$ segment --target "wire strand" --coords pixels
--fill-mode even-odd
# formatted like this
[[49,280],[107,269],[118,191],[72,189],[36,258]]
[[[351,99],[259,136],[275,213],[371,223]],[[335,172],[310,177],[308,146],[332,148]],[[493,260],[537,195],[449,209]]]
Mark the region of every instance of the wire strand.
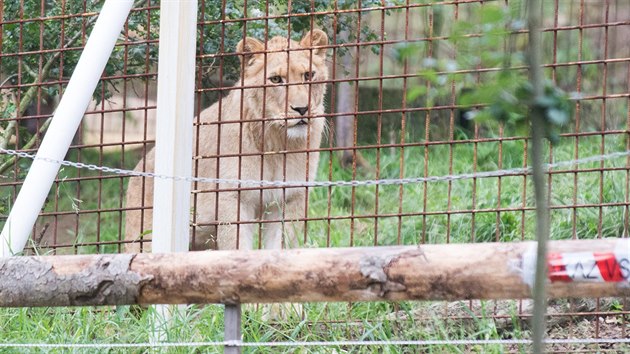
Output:
[[[403,178],[394,179],[335,181],[280,181],[258,180],[231,179],[200,177],[173,176],[115,168],[49,158],[9,149],[0,148],[0,153],[76,168],[128,176],[166,179],[180,181],[210,183],[267,187],[341,187],[350,186],[354,187],[380,185],[402,185],[429,182],[445,182],[468,179],[498,177],[530,175],[532,172],[531,167],[496,170],[492,171],[438,176]],[[546,170],[614,159],[630,156],[630,150],[607,154],[596,155],[585,158],[557,162],[543,165]]]
[[[387,341],[383,340],[367,341],[356,340],[336,341],[304,341],[256,342],[229,341],[187,342],[123,343],[0,343],[0,348],[59,348],[82,349],[111,348],[137,348],[200,347],[219,347],[223,346],[238,347],[308,347],[323,346],[327,347],[338,346],[423,346],[450,345],[532,345],[532,339],[499,339],[477,340],[470,339],[452,340],[444,340],[395,340]],[[543,341],[546,345],[599,344],[630,344],[630,338],[571,338],[569,339],[547,339]]]

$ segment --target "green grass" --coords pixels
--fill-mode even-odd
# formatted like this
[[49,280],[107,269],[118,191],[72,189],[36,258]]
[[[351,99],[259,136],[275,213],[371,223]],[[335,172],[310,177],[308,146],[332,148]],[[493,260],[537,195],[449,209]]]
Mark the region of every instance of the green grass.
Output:
[[[395,214],[391,217],[343,219],[308,222],[306,247],[329,247],[431,243],[453,243],[531,240],[534,234],[534,211],[518,209],[533,207],[531,178],[502,177],[498,194],[499,178],[490,178],[398,186],[362,187],[350,187],[313,188],[309,198],[309,216],[314,217],[384,214]],[[430,302],[404,302],[397,304],[380,302],[376,303],[353,303],[305,304],[305,317],[293,316],[286,322],[271,324],[262,319],[261,310],[245,309],[243,332],[245,341],[298,341],[438,339],[495,339],[528,337],[527,328],[523,327],[515,305],[512,313],[514,325],[508,330],[498,329],[493,317],[492,302],[487,302],[486,311],[462,313],[471,319],[465,326],[458,320],[447,319],[444,312],[437,311],[432,319],[419,319],[415,314],[436,305]],[[125,306],[118,309],[67,308],[0,309],[0,343],[139,343],[149,341],[152,325],[148,311],[134,317]],[[557,208],[551,211],[552,239],[610,237],[620,237],[624,229],[624,206],[570,208],[574,204],[625,203],[627,170],[554,174],[551,178],[551,205]],[[525,154],[523,141],[506,141],[501,144],[490,142],[412,147],[405,148],[401,165],[400,150],[381,149],[379,157],[379,178],[438,176],[523,167]],[[66,230],[76,242],[120,239],[123,216],[120,212],[95,212],[99,209],[120,208],[126,178],[112,178],[101,181],[61,182],[46,206],[47,211],[81,210],[78,231]],[[174,321],[168,333],[168,342],[219,341],[223,339],[222,306],[196,306]],[[554,162],[601,154],[601,136],[579,138],[577,153],[574,138],[566,138],[552,150]],[[119,167],[131,168],[138,159],[133,151],[125,155],[125,163],[121,164],[121,153],[104,153],[101,158],[98,151],[83,150],[80,161]],[[447,345],[423,348],[421,352],[504,352],[504,346],[486,346],[479,348]],[[388,346],[379,348],[363,347],[336,347],[337,352],[359,353],[370,352],[398,353],[417,352],[418,348]],[[624,136],[606,136],[604,153],[624,150],[626,145]],[[69,249],[76,253],[118,252],[118,245],[105,246],[77,246]],[[333,158],[332,180],[352,180],[352,171],[339,167],[337,159]],[[63,168],[59,179],[99,175],[95,172]],[[317,179],[328,180],[330,154],[322,153]],[[266,353],[295,352],[296,348],[247,348],[245,352]],[[606,168],[626,168],[625,158],[603,162]],[[360,170],[355,179],[376,179],[376,172]],[[363,151],[364,157],[376,168],[377,155],[375,151]],[[332,348],[311,348],[301,352],[330,352]],[[578,168],[600,168],[601,163],[588,163]],[[190,347],[165,351],[171,353],[190,352]],[[221,348],[200,348],[198,352],[216,352]],[[133,349],[128,352],[144,353],[147,349]],[[397,217],[399,212],[419,215]],[[74,161],[77,157],[74,152],[68,158]],[[507,211],[488,211],[500,207]],[[499,146],[503,157],[498,159]]]
[[[305,311],[309,321],[296,316],[280,324],[270,324],[261,318],[261,311],[247,306],[243,322],[243,339],[247,342],[310,341],[376,340],[443,339],[465,338],[470,339],[502,339],[491,320],[482,318],[471,312],[472,322],[465,328],[457,328],[436,317],[430,326],[411,317],[395,319],[386,319],[395,309],[394,305],[386,303],[329,303],[329,304],[306,304]],[[98,344],[121,343],[148,343],[155,325],[152,308],[137,316],[132,314],[127,306],[116,309],[98,310],[91,308],[42,308],[4,309],[0,311],[0,343],[91,343]],[[171,320],[166,336],[167,342],[218,342],[223,340],[223,317],[222,306],[212,305],[202,307],[196,306],[178,314]],[[358,353],[373,352],[396,353],[414,352],[417,348],[391,345],[376,347],[359,347],[341,346],[311,347],[306,350],[299,347],[277,348],[270,347],[248,348],[243,351],[254,353],[330,352],[335,349],[339,352]],[[462,347],[447,345],[426,347],[426,352],[464,352]],[[399,303],[399,313],[408,313],[418,305],[410,303]],[[191,348],[168,348],[167,353],[189,353]],[[199,347],[202,352],[220,352],[220,347]],[[484,352],[501,352],[501,346],[483,347]],[[134,348],[124,352],[145,353],[147,348]],[[80,352],[99,353],[104,349],[86,350],[81,348]],[[58,349],[49,352],[72,352]],[[119,348],[109,352],[122,352]],[[48,352],[36,349],[32,352]]]
[[[90,178],[105,175],[97,171],[67,167],[62,167],[58,175],[60,182],[55,185],[46,202],[44,212],[52,213],[63,212],[74,212],[74,215],[64,216],[66,220],[70,218],[71,227],[57,226],[57,244],[71,244],[77,246],[54,249],[43,247],[39,249],[39,253],[53,253],[59,254],[76,253],[84,254],[103,253],[113,253],[120,252],[120,247],[115,244],[81,246],[83,242],[104,242],[121,240],[124,233],[123,223],[124,215],[122,211],[106,211],[122,208],[124,204],[124,193],[128,179],[123,177],[106,178],[101,180]],[[107,152],[101,153],[95,149],[83,149],[80,153],[76,151],[71,151],[66,158],[67,160],[127,169],[133,169],[139,158],[138,151],[127,151],[123,157],[120,152]],[[54,228],[55,217],[50,217],[45,219]],[[83,178],[77,182],[76,178]]]
[[[326,246],[413,244],[422,241],[430,243],[464,242],[511,241],[532,239],[534,227],[533,197],[531,179],[518,176],[468,179],[449,182],[436,182],[395,186],[379,186],[378,191],[378,214],[413,214],[401,217],[382,217],[376,222],[371,218],[356,218],[351,226],[350,220],[334,220],[329,229],[327,220],[310,222],[308,233],[312,245]],[[553,239],[608,237],[620,237],[623,232],[625,207],[613,203],[625,203],[627,170],[616,170],[603,172],[560,173],[552,175],[550,203],[554,208],[551,213]],[[430,146],[425,164],[425,147],[404,148],[404,177],[444,176],[524,167],[524,143],[520,141],[502,142],[502,160],[498,161],[499,143],[493,142],[476,144],[476,170],[471,162],[475,159],[472,144]],[[317,188],[312,191],[309,202],[309,213],[312,218],[328,214],[328,197],[331,201],[330,216],[368,215],[376,213],[377,187],[355,187],[353,197],[351,188]],[[380,154],[380,178],[400,178],[400,154],[391,154],[386,150]],[[600,154],[601,137],[580,138],[577,156],[583,158]],[[553,148],[554,161],[572,160],[576,154],[572,138]],[[580,164],[579,169],[598,168],[602,165],[607,168],[625,168],[626,160],[622,158],[599,163]],[[606,139],[604,153],[625,150],[625,140],[617,135]],[[332,180],[352,179],[351,173],[338,167],[334,159]],[[323,153],[319,179],[328,179],[328,154]],[[601,209],[602,222],[600,227],[600,207],[581,207],[574,210],[571,205],[584,205],[602,203],[614,204]],[[376,155],[371,152],[363,155],[375,165]],[[375,178],[373,174],[356,177],[360,179]],[[378,237],[374,237],[374,229],[378,227]],[[497,207],[506,211],[496,212]],[[452,167],[447,163],[452,158]]]

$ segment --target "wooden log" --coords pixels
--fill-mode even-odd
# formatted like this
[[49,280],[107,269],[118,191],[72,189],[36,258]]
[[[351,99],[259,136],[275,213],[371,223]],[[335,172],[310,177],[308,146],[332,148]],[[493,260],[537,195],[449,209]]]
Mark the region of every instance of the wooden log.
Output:
[[[359,248],[299,249],[284,251],[213,251],[166,254],[134,254],[22,257],[0,258],[0,307],[149,304],[286,302],[492,299],[530,298],[535,259],[535,242],[515,243],[456,244]],[[556,241],[550,243],[550,266],[561,272],[551,272],[549,291],[550,297],[597,297],[630,295],[629,280],[628,241],[619,239]],[[594,267],[588,255],[616,254],[615,265],[607,273]],[[557,259],[558,255],[564,255],[569,263],[563,273]],[[595,270],[601,276],[591,278]]]

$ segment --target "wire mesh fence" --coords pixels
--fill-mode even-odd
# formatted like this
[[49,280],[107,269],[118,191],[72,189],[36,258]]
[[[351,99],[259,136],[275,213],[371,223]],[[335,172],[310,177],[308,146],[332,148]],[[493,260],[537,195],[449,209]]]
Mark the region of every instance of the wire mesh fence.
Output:
[[[306,182],[298,185],[254,185],[193,182],[191,234],[193,249],[215,248],[222,229],[237,236],[222,248],[275,246],[269,239],[280,229],[281,247],[327,247],[441,243],[506,242],[535,239],[534,201],[528,167],[530,142],[518,115],[508,114],[498,121],[485,118],[481,107],[467,104],[466,95],[479,88],[486,103],[498,97],[509,103],[512,88],[526,77],[526,1],[380,1],[240,2],[199,0],[196,70],[193,177]],[[545,77],[573,97],[574,117],[549,135],[556,141],[545,148],[548,163],[552,164],[547,176],[552,239],[627,237],[630,217],[630,168],[628,132],[630,128],[630,6],[623,1],[554,0],[543,3],[543,58]],[[34,153],[98,14],[101,3],[26,1],[2,2],[0,70],[1,148]],[[245,338],[254,341],[307,340],[447,340],[441,350],[476,350],[455,341],[467,339],[529,339],[530,301],[503,301],[307,304],[293,313],[296,326],[280,322],[268,328],[260,323],[260,310],[246,311]],[[137,171],[153,171],[146,157],[154,143],[159,2],[137,1],[65,160]],[[33,229],[27,254],[77,254],[150,250],[152,178],[136,177],[135,205],[126,196],[131,177],[64,166]],[[556,300],[549,305],[548,336],[552,339],[593,338],[593,342],[556,342],[548,348],[558,351],[620,350],[625,343],[604,343],[605,339],[626,338],[626,299]],[[1,213],[7,215],[30,165],[30,159],[0,154]],[[218,333],[200,332],[183,318],[180,339],[222,341]],[[213,306],[200,310],[200,323],[215,323],[219,312]],[[291,146],[289,128],[294,122],[307,143]],[[311,185],[317,181],[378,181],[373,184]],[[519,351],[521,343],[507,343],[492,350]],[[324,30],[326,41],[306,36],[314,28]],[[317,50],[300,51],[301,40],[319,45]],[[389,185],[378,180],[416,179],[411,183]],[[603,155],[611,157],[567,165],[562,163]],[[277,36],[295,40],[289,44],[272,39]],[[317,96],[318,87],[326,87],[326,98]],[[482,175],[507,169],[511,174]],[[137,229],[128,231],[130,214]],[[287,129],[284,136],[275,136],[280,126]],[[314,121],[325,121],[320,132]],[[255,60],[264,63],[255,73]],[[324,63],[315,63],[322,52]],[[242,242],[250,234],[251,245]]]

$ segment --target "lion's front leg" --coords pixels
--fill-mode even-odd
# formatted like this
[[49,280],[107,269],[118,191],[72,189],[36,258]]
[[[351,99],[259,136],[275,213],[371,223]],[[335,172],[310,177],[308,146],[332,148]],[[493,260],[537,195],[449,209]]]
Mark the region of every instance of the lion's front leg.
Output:
[[263,215],[262,233],[263,249],[283,249],[283,231],[282,212],[282,203],[273,203],[268,205]]
[[228,250],[232,249],[249,250],[253,249],[253,233],[255,218],[254,210],[251,203],[245,203],[240,201],[237,193],[233,192],[223,192],[219,194],[219,201],[217,211],[217,245],[219,250]]
[[[265,249],[298,248],[298,237],[303,236],[304,225],[304,221],[297,221],[304,218],[305,214],[305,193],[301,192],[293,193],[289,197],[284,207],[284,216],[282,203],[273,203],[268,205],[263,220],[274,220],[276,221],[263,224],[263,243]],[[301,304],[297,303],[276,303],[263,307],[263,320],[285,320],[293,316],[301,317],[303,314],[303,308]]]
[[268,205],[263,220],[275,220],[272,222],[267,222],[263,224],[263,244],[265,249],[298,248],[298,238],[304,233],[304,221],[298,221],[305,217],[305,193],[302,191],[298,191],[289,196],[283,210],[283,205],[280,201]]

